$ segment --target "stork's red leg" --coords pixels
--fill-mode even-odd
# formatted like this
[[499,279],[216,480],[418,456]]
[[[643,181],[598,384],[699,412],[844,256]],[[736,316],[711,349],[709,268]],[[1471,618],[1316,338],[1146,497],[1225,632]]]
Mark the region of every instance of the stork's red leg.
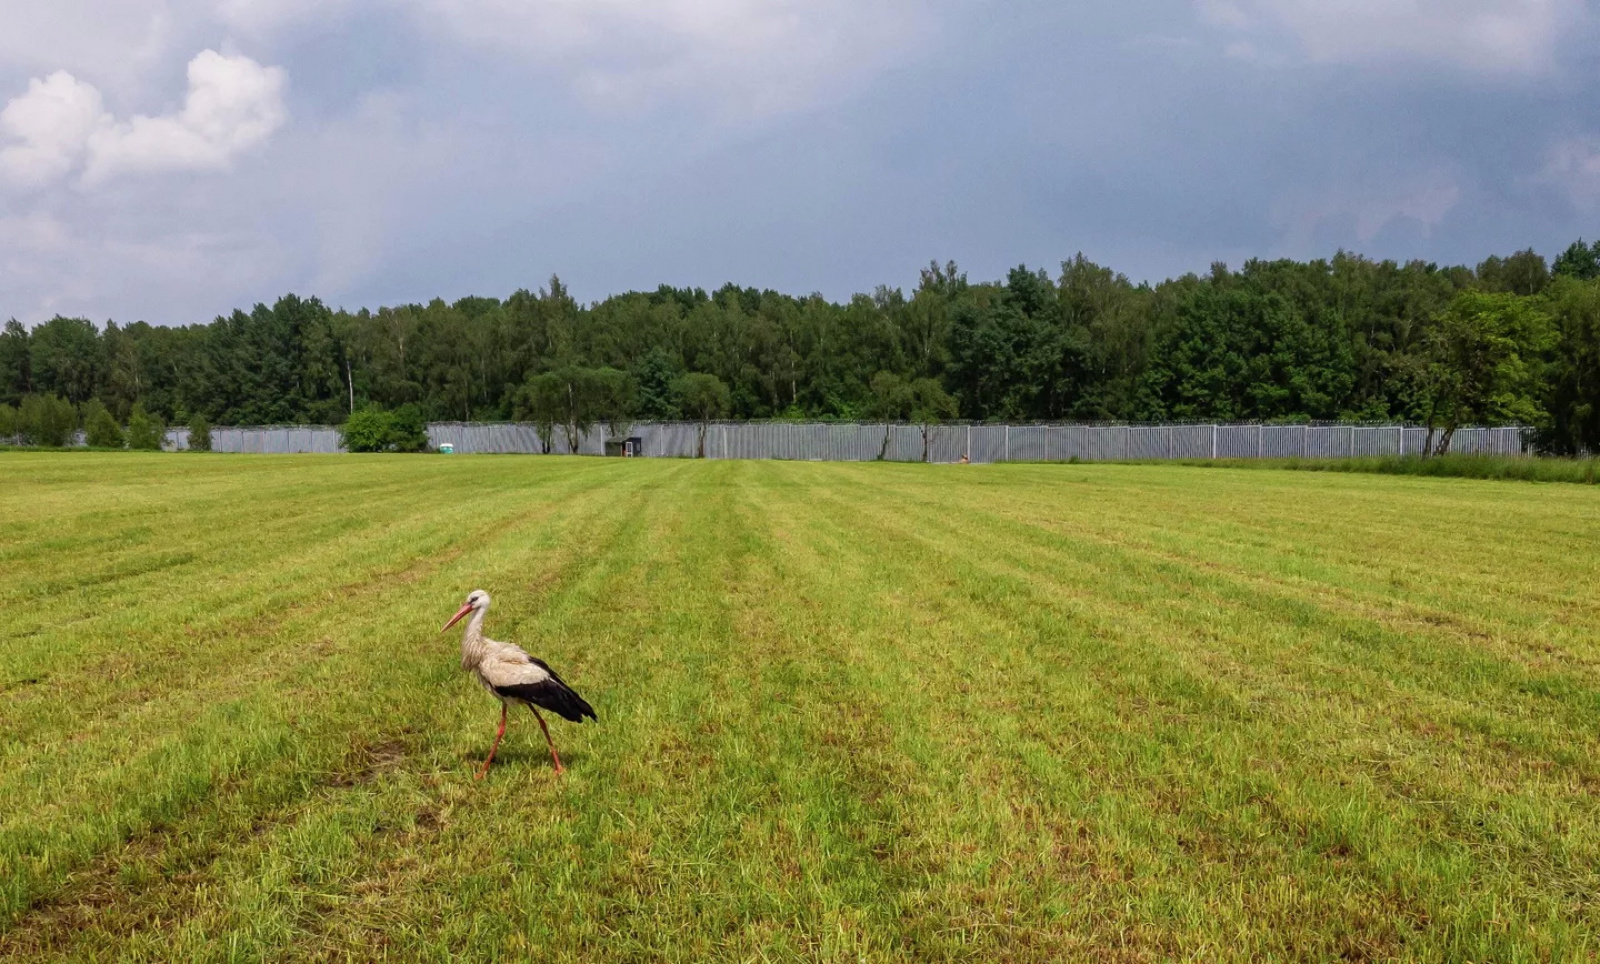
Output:
[[507,706],[502,702],[502,715],[498,730],[490,752],[482,767],[475,777],[479,780],[483,779],[489,767],[492,762],[505,732],[507,721]]
[[533,712],[541,727],[547,740],[554,764],[554,769],[557,774],[561,774],[564,770],[557,751],[542,715],[538,713],[536,708],[529,704],[529,708]]

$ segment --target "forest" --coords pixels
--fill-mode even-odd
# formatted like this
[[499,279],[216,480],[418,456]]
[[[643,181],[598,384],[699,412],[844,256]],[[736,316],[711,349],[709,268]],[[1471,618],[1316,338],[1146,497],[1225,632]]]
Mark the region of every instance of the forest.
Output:
[[1437,426],[1445,437],[1458,423],[1535,425],[1541,449],[1558,455],[1600,449],[1600,244],[1576,242],[1551,261],[1531,249],[1470,267],[1374,260],[1344,252],[1324,261],[1255,260],[1149,285],[1076,255],[1055,271],[1016,267],[1002,280],[975,283],[953,264],[929,264],[912,290],[884,286],[842,302],[727,285],[715,291],[664,286],[580,305],[557,277],[535,291],[349,311],[296,295],[187,326],[55,317],[30,329],[12,319],[0,334],[0,436],[19,434],[53,404],[126,425],[136,417],[172,424],[341,424],[357,411],[406,409],[430,420],[527,420],[570,425],[575,413],[556,411],[583,386],[596,401],[584,417],[818,419],[1406,421]]

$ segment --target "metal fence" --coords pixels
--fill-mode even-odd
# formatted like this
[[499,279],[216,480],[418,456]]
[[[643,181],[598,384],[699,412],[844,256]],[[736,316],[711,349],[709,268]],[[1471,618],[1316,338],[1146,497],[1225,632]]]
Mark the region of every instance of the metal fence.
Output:
[[[263,426],[259,427],[212,428],[212,451],[255,454],[338,453],[344,451],[338,428],[325,426]],[[188,428],[175,428],[167,432],[167,447],[177,450],[188,449]]]
[[[1304,425],[1222,424],[1141,425],[1012,425],[974,424],[932,426],[926,441],[927,460],[935,463],[1025,461],[1319,457],[1421,454],[1428,430],[1415,426],[1326,424]],[[778,459],[812,461],[922,461],[925,440],[919,426],[899,424],[754,422],[717,422],[704,427],[704,455],[716,459]],[[323,426],[272,426],[212,429],[213,451],[247,453],[330,453],[342,451],[337,428]],[[450,445],[456,453],[536,454],[545,451],[537,430],[530,423],[430,423],[430,445]],[[641,439],[645,457],[695,457],[699,452],[702,425],[688,422],[636,423],[627,435]],[[1520,427],[1460,428],[1451,443],[1452,453],[1519,455],[1527,453],[1526,432]],[[576,453],[599,455],[605,451],[606,431],[597,428],[580,438]],[[551,440],[551,454],[570,454],[565,434],[558,429]],[[187,448],[187,429],[169,432],[169,448]]]

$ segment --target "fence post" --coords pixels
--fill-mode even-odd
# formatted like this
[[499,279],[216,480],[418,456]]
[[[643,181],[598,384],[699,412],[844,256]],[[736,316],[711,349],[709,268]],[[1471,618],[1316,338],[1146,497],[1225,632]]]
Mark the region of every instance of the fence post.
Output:
[[1004,428],[1004,438],[1003,461],[1009,462],[1009,423]]
[[1169,425],[1166,430],[1166,457],[1169,461],[1172,457],[1172,427]]
[[1049,461],[1048,445],[1049,435],[1049,425],[1043,426],[1044,440],[1043,452],[1044,450],[1043,460],[1047,462]]
[[1264,451],[1264,426],[1258,422],[1257,427],[1257,450],[1256,457],[1259,459],[1263,457]]
[[1403,422],[1397,427],[1398,435],[1397,454],[1404,457],[1404,435],[1405,427]]
[[1217,458],[1218,450],[1218,444],[1217,440],[1218,432],[1218,427],[1214,422],[1211,426],[1211,457],[1213,460]]
[[1308,457],[1309,424],[1307,424],[1302,426],[1302,458]]
[[968,424],[966,432],[966,458],[970,463],[971,457],[971,436],[972,428],[970,424]]
[[1347,457],[1354,457],[1355,453],[1354,452],[1355,426],[1350,426],[1349,435]]

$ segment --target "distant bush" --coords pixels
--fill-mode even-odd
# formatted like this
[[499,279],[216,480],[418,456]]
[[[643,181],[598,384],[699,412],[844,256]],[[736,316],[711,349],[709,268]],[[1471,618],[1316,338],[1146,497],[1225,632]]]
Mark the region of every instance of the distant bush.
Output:
[[96,399],[92,399],[80,406],[80,415],[82,420],[86,443],[89,447],[119,449],[125,446],[125,438],[122,430],[116,420],[102,403]]
[[77,413],[73,406],[65,400],[53,395],[29,395],[23,399],[17,415],[17,433],[25,444],[50,447],[63,447],[69,444],[78,426]]
[[391,450],[401,452],[422,452],[428,449],[427,426],[419,408],[414,405],[407,404],[391,412],[388,436]]
[[5,444],[13,440],[17,433],[17,409],[9,404],[0,404],[0,444]]
[[380,452],[386,450],[389,422],[389,415],[377,407],[368,407],[356,411],[351,414],[340,430],[341,439],[344,446],[349,452]]
[[1463,478],[1595,484],[1600,480],[1600,458],[1576,459],[1523,457],[1462,454],[1447,455],[1425,459],[1417,456],[1381,456],[1346,458],[1234,459],[1208,460],[1186,460],[1185,464],[1214,467],[1369,473]]
[[194,415],[189,420],[188,448],[192,451],[203,451],[208,452],[212,450],[211,426],[208,420],[202,415]]
[[418,452],[427,450],[426,424],[416,406],[406,405],[390,412],[372,406],[353,412],[340,431],[344,447],[351,452]]
[[160,419],[147,412],[141,403],[135,403],[130,414],[127,436],[128,445],[130,449],[151,451],[160,450],[165,434],[165,428]]

